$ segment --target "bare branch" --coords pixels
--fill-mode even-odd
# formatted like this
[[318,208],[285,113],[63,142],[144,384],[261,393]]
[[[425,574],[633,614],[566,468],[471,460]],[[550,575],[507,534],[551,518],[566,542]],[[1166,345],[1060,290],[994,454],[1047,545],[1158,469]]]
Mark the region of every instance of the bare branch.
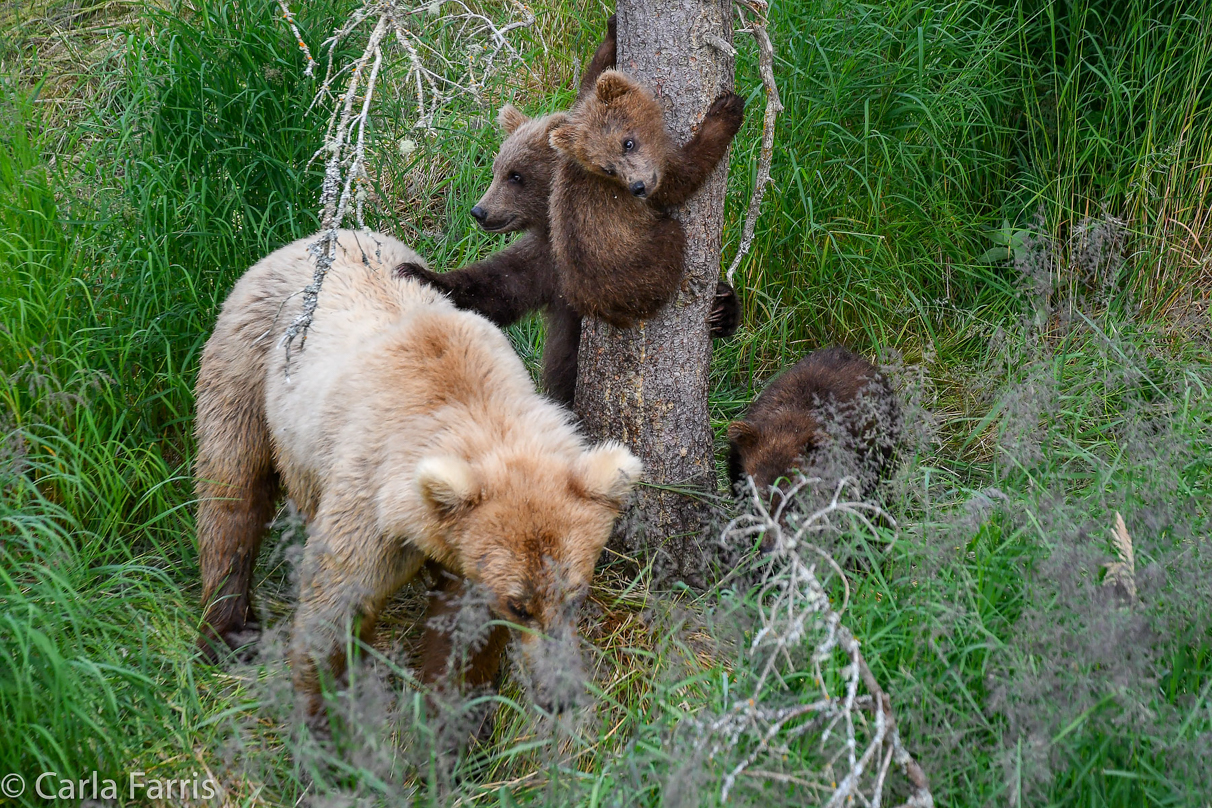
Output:
[[[843,477],[823,506],[803,515],[794,507],[807,500],[800,495],[825,483],[821,478],[800,477],[784,492],[778,492],[768,503],[748,481],[745,511],[724,528],[720,541],[729,546],[751,546],[755,538],[762,535],[764,555],[750,559],[760,576],[757,585],[758,624],[746,652],[759,663],[747,680],[738,669],[731,705],[713,719],[687,719],[705,741],[713,758],[749,739],[752,745],[723,777],[720,799],[726,802],[739,777],[748,774],[761,759],[778,760],[792,740],[811,732],[819,733],[819,746],[826,759],[821,774],[832,771],[827,807],[857,804],[879,807],[883,802],[890,766],[895,763],[911,785],[910,807],[934,805],[924,772],[902,744],[888,694],[878,684],[861,652],[859,642],[841,621],[850,593],[842,570],[818,544],[817,537],[839,533],[855,522],[873,533],[875,519],[896,523],[875,504],[846,498],[855,481]],[[790,696],[783,674],[804,670],[805,664],[791,656],[802,649],[809,650],[808,667],[814,673],[819,695],[809,702],[777,704]],[[845,586],[841,607],[834,608],[819,571],[834,575]],[[798,779],[763,770],[760,777],[798,784]],[[825,667],[837,665],[839,653],[846,663],[825,676]],[[840,682],[840,692],[831,692],[829,681]]]
[[[440,14],[441,4],[428,3],[412,7],[393,0],[365,0],[322,45],[328,49],[327,68],[311,107],[326,99],[335,99],[326,129],[324,145],[311,160],[324,156],[325,168],[319,201],[322,223],[322,234],[309,248],[316,261],[312,281],[302,291],[302,309],[283,334],[289,373],[291,351],[296,341],[302,350],[316,310],[320,290],[336,255],[338,233],[352,210],[358,228],[365,228],[364,209],[369,190],[369,174],[366,163],[367,127],[373,110],[376,86],[384,61],[384,47],[394,42],[407,58],[404,85],[415,89],[417,118],[413,127],[432,132],[435,118],[458,94],[468,94],[481,101],[483,86],[497,71],[496,59],[505,51],[511,63],[522,63],[521,55],[507,37],[510,33],[533,24],[536,17],[527,5],[515,4],[523,18],[500,26],[484,15],[473,11],[461,0],[446,0],[445,5],[456,7],[452,13]],[[414,33],[408,25],[432,27],[431,21],[414,22],[420,16],[433,17],[437,23],[457,25],[456,42],[466,42],[467,63],[449,57],[424,41],[424,34]],[[336,48],[370,22],[374,21],[360,56],[334,70]],[[307,59],[306,75],[312,75],[315,63],[300,34],[286,0],[279,0],[280,8]],[[334,87],[343,80],[344,88],[334,97]]]
[[764,114],[761,147],[755,184],[743,227],[741,243],[733,260],[726,273],[728,283],[733,284],[735,271],[751,247],[759,214],[767,185],[771,183],[770,168],[772,159],[776,120],[783,109],[773,71],[773,47],[767,31],[768,21],[768,5],[766,0],[737,0],[738,9],[744,9],[748,14],[748,31],[754,38],[757,45],[759,69],[766,95],[766,105]]
[[283,19],[287,22],[296,40],[298,46],[306,59],[307,65],[303,75],[310,77],[314,75],[315,61],[298,28],[293,14],[290,9],[287,0],[277,0],[282,13]]

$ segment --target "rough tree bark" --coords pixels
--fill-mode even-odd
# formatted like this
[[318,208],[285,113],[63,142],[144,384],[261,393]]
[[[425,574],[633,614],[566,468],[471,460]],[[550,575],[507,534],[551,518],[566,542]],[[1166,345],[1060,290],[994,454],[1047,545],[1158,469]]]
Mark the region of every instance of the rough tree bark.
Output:
[[[682,492],[716,493],[717,485],[708,403],[711,342],[705,321],[719,275],[727,162],[726,158],[696,196],[676,214],[687,234],[686,271],[678,297],[654,317],[625,332],[589,318],[583,322],[575,406],[588,433],[596,439],[612,438],[624,441],[644,461],[646,483],[612,547],[642,562],[654,554],[657,577],[703,584],[706,512],[701,500]],[[678,143],[687,141],[716,97],[734,86],[734,58],[721,43],[732,43],[732,0],[618,0],[618,67],[644,83],[666,107],[665,121]]]

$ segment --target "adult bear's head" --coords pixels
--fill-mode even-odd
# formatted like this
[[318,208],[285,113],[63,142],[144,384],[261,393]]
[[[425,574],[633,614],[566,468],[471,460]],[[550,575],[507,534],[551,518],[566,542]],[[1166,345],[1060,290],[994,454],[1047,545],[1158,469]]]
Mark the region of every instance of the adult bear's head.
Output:
[[580,667],[576,624],[578,607],[587,593],[596,564],[626,498],[642,470],[641,462],[622,445],[610,441],[571,456],[562,452],[504,450],[472,461],[448,455],[423,460],[417,470],[417,486],[438,527],[432,534],[438,545],[428,548],[430,554],[486,591],[492,613],[515,626],[525,662],[535,683],[536,702],[547,709],[560,710],[573,703],[582,683],[566,674]]

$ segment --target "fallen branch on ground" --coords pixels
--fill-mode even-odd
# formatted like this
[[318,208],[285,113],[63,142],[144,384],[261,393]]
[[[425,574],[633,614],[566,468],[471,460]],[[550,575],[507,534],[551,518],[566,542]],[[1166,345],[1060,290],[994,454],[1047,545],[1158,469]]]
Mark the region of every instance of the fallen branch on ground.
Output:
[[[791,776],[764,770],[761,777],[818,788],[821,782],[831,783],[826,807],[833,808],[855,802],[872,807],[882,805],[891,764],[895,763],[911,786],[906,805],[921,808],[934,805],[925,773],[903,745],[888,694],[879,685],[862,654],[859,642],[841,620],[850,595],[842,569],[812,540],[823,533],[843,530],[856,523],[875,535],[875,520],[894,521],[876,504],[842,498],[853,482],[849,477],[839,482],[829,502],[809,514],[796,513],[800,493],[823,482],[818,478],[802,478],[769,505],[748,481],[747,512],[732,520],[722,532],[721,541],[729,546],[752,546],[759,538],[766,553],[754,560],[759,572],[757,587],[758,623],[746,654],[758,663],[749,679],[739,678],[730,706],[712,720],[692,719],[698,735],[708,740],[710,758],[720,757],[748,740],[752,747],[724,775],[719,798],[726,802],[740,777],[762,759],[789,756],[788,743],[809,733],[817,733],[823,761],[817,784],[800,773]],[[811,700],[785,704],[795,694],[787,689],[786,676],[805,667],[793,654],[809,648],[808,660],[818,692]],[[822,567],[844,585],[843,603],[835,610],[818,573]],[[831,667],[839,650],[847,661],[838,669]],[[827,682],[841,680],[840,689],[832,693]]]

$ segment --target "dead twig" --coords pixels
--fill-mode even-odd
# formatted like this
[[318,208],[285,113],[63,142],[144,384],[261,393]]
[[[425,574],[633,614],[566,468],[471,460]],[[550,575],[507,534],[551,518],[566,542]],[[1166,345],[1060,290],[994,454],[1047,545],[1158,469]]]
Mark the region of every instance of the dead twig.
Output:
[[777,117],[783,109],[773,71],[773,47],[768,34],[768,5],[766,0],[737,0],[738,15],[742,8],[748,15],[746,31],[752,35],[757,45],[759,70],[766,96],[761,145],[755,184],[743,226],[741,243],[735,256],[726,273],[728,284],[733,284],[735,271],[750,249],[754,238],[756,223],[767,186],[773,182],[770,173]]
[[[498,71],[497,58],[504,52],[511,63],[522,62],[521,55],[509,39],[510,33],[533,24],[536,18],[528,6],[515,2],[522,18],[500,25],[458,0],[410,5],[391,0],[365,0],[323,44],[328,51],[326,72],[311,105],[333,100],[323,146],[311,160],[324,156],[325,167],[320,196],[322,232],[309,249],[316,262],[311,282],[301,291],[302,307],[282,336],[288,374],[292,347],[303,348],[315,314],[321,288],[335,258],[339,231],[352,212],[357,227],[365,230],[364,209],[370,186],[366,154],[368,124],[373,111],[376,87],[389,43],[397,44],[407,66],[403,84],[415,91],[416,117],[412,127],[432,132],[436,117],[457,94],[469,94],[481,101],[484,84]],[[467,60],[454,59],[429,42],[423,31],[435,23],[456,28],[455,42],[466,46]],[[333,64],[338,46],[367,26],[369,30],[361,55],[341,67]],[[315,61],[298,28],[286,0],[279,0],[279,6],[307,61],[305,75],[313,75]]]
[[277,0],[282,13],[283,18],[290,28],[296,40],[298,46],[305,57],[307,65],[304,72],[305,76],[310,77],[314,75],[315,61],[297,26],[294,16],[288,5],[287,0]]
[[[841,621],[850,594],[847,586],[841,605],[835,609],[817,571],[833,572],[844,585],[844,573],[813,539],[856,522],[872,532],[877,518],[895,524],[877,505],[845,497],[854,480],[841,479],[827,503],[810,513],[792,515],[790,510],[802,501],[801,492],[823,483],[823,479],[801,477],[784,493],[767,504],[749,480],[746,511],[726,525],[720,540],[727,545],[751,545],[760,536],[767,554],[753,560],[760,574],[757,585],[758,623],[746,653],[760,663],[730,688],[732,705],[710,720],[698,717],[690,721],[713,759],[737,747],[748,737],[751,747],[723,776],[720,799],[726,802],[740,776],[749,774],[760,760],[785,755],[793,739],[815,732],[825,761],[822,772],[833,772],[827,805],[833,808],[854,803],[872,806],[882,805],[889,771],[894,762],[910,784],[909,806],[920,808],[934,804],[925,773],[903,745],[889,698],[872,673],[853,634]],[[808,662],[818,689],[815,698],[788,705],[777,702],[788,697],[785,674],[804,670],[804,662],[792,656],[800,649],[810,649]],[[760,777],[816,788],[810,781],[763,770]],[[834,670],[839,651],[847,662]],[[832,691],[827,682],[839,680],[841,689]]]

